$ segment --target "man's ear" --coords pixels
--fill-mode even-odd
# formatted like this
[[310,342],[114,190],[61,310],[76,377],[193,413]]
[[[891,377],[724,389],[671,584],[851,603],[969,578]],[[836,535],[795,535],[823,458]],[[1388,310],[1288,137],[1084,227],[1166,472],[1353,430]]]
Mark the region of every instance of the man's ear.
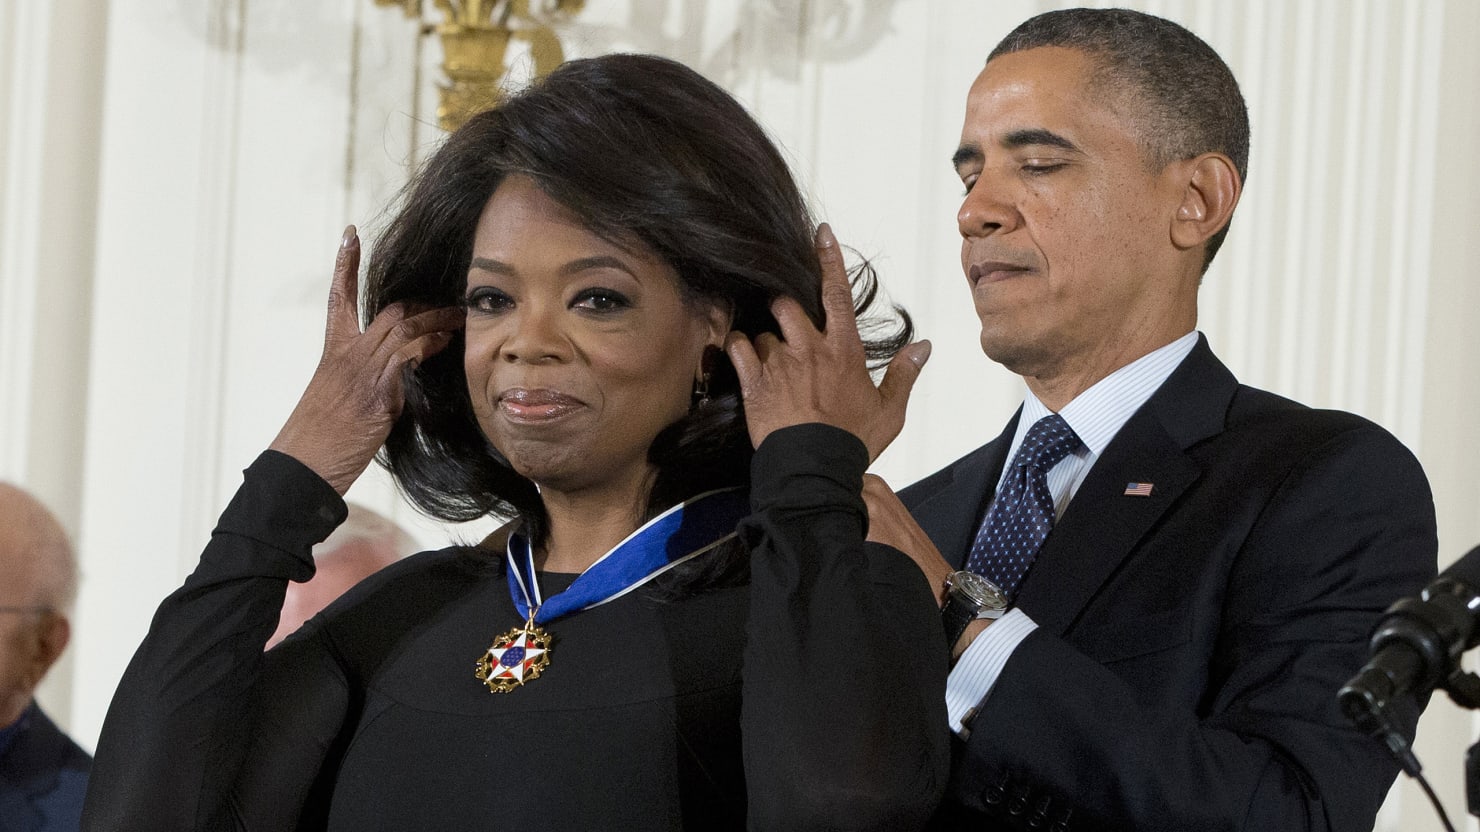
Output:
[[1174,244],[1181,249],[1200,248],[1215,234],[1227,225],[1241,194],[1241,180],[1232,160],[1220,153],[1206,153],[1180,163],[1179,170],[1182,175],[1182,197],[1172,222],[1171,237]]
[[60,656],[70,640],[70,624],[66,616],[59,612],[48,610],[40,615],[33,632],[28,635],[27,643],[28,653],[25,657],[26,665],[25,669],[27,681],[34,690]]

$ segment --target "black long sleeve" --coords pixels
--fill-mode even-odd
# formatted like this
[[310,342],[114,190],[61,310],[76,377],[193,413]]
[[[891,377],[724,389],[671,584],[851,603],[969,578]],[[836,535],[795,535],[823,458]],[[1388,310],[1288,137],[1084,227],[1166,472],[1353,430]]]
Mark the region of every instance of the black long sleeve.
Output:
[[750,629],[745,655],[744,738],[752,829],[922,829],[944,791],[950,765],[944,690],[949,661],[934,597],[922,572],[908,557],[890,547],[864,542],[868,519],[861,492],[868,452],[851,433],[811,423],[775,431],[759,448],[752,467],[752,516],[741,523],[740,532],[752,552]]
[[932,598],[918,569],[896,550],[862,543],[866,521],[859,493],[864,460],[858,440],[832,428],[805,426],[780,432],[756,453],[752,516],[740,524],[750,584],[699,586],[675,599],[636,594],[550,622],[551,664],[540,678],[509,694],[491,694],[473,676],[474,662],[493,637],[523,620],[512,607],[501,555],[463,546],[411,557],[364,581],[263,657],[288,580],[310,575],[310,546],[337,523],[343,505],[326,485],[293,460],[267,453],[249,468],[241,491],[226,512],[194,575],[163,603],[109,710],[84,820],[88,830],[449,828],[476,818],[490,829],[781,829],[904,829],[921,827],[944,787],[948,753],[943,707],[946,660]]
[[252,728],[250,716],[263,663],[263,648],[277,624],[288,580],[307,580],[313,573],[311,548],[343,521],[347,510],[338,494],[309,469],[287,455],[265,451],[245,473],[244,483],[220,519],[197,567],[181,588],[162,601],[145,640],[127,667],[106,718],[95,755],[104,762],[93,770],[83,817],[83,829],[154,830],[205,828],[222,808],[222,798],[241,763]]

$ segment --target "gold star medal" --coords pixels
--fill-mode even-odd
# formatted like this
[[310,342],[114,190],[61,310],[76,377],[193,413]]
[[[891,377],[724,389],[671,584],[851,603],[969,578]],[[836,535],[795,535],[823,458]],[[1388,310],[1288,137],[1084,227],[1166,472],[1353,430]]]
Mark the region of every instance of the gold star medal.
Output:
[[531,609],[526,623],[495,638],[491,646],[477,661],[476,677],[487,685],[491,693],[510,692],[539,676],[549,663],[550,635],[534,623],[535,609]]
[[648,522],[592,564],[560,592],[547,599],[541,595],[532,546],[518,530],[509,536],[507,544],[507,579],[514,609],[526,615],[525,623],[499,636],[477,661],[476,677],[493,693],[509,693],[541,675],[548,665],[552,636],[535,623],[537,619],[547,622],[607,603],[650,581],[673,565],[708,552],[717,551],[720,544],[735,537],[737,523],[750,513],[748,494],[742,488],[728,488],[702,494],[669,509]]

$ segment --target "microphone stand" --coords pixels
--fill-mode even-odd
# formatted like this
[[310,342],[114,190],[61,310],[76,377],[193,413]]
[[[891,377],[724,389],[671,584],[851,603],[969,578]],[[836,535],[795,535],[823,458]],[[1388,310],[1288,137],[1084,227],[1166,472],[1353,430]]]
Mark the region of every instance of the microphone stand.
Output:
[[[1380,693],[1372,694],[1373,685],[1360,690],[1356,678],[1338,693],[1345,714],[1362,730],[1383,742],[1400,764],[1403,771],[1416,781],[1432,803],[1447,832],[1456,831],[1436,794],[1422,773],[1422,767],[1405,735],[1405,716],[1395,712],[1403,710],[1401,703],[1408,700],[1413,706],[1411,722],[1416,725],[1419,704],[1416,700],[1385,696],[1380,685],[1376,688]],[[1457,668],[1435,688],[1445,691],[1456,704],[1467,710],[1480,710],[1480,675]],[[1467,810],[1470,815],[1480,817],[1480,740],[1468,747],[1465,758],[1465,783]]]
[[[1480,710],[1480,677],[1473,673],[1457,669],[1441,686],[1455,703],[1468,710]],[[1465,783],[1467,810],[1470,815],[1480,817],[1480,741],[1468,747],[1465,757]]]
[[[1358,728],[1380,740],[1429,797],[1447,830],[1454,831],[1445,810],[1425,778],[1407,736],[1414,732],[1423,706],[1434,690],[1444,689],[1455,703],[1468,710],[1480,710],[1480,676],[1462,669],[1463,653],[1480,645],[1480,546],[1475,547],[1440,573],[1417,597],[1402,598],[1386,610],[1370,640],[1371,660],[1336,694],[1342,711]],[[1467,809],[1472,816],[1480,817],[1480,741],[1467,750],[1465,764]]]
[[[1455,831],[1440,801],[1425,777],[1403,729],[1416,725],[1427,691],[1443,689],[1456,704],[1468,710],[1480,710],[1480,676],[1462,669],[1461,658],[1476,636],[1474,611],[1480,608],[1480,595],[1466,585],[1442,579],[1425,589],[1421,599],[1403,599],[1393,605],[1372,639],[1374,654],[1386,644],[1398,642],[1416,646],[1419,650],[1391,652],[1386,667],[1371,663],[1339,691],[1338,700],[1345,715],[1361,730],[1383,742],[1405,773],[1416,781],[1428,797],[1448,832]],[[1466,750],[1465,777],[1467,810],[1470,815],[1480,817],[1480,741]],[[1447,666],[1455,668],[1445,677],[1435,678]],[[1420,680],[1415,690],[1407,683]]]

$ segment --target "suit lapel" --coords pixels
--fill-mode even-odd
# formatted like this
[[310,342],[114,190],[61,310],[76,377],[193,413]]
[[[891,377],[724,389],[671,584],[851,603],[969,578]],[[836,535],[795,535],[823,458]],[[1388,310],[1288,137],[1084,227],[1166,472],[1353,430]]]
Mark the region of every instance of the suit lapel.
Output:
[[[1018,594],[1017,602],[1040,626],[1062,636],[1107,580],[1185,490],[1200,476],[1201,468],[1186,452],[1192,445],[1223,430],[1226,411],[1238,384],[1232,375],[1212,354],[1202,337],[1191,354],[1110,442],[1045,542]],[[1125,495],[1128,483],[1153,483],[1150,496]]]
[[960,459],[939,475],[949,478],[945,485],[930,493],[917,503],[912,502],[908,493],[902,495],[914,516],[948,562],[955,568],[962,568],[984,509],[994,495],[996,484],[1006,460],[1006,454],[1021,414],[1021,407],[996,439]]
[[[1062,635],[1110,575],[1146,533],[1200,474],[1200,470],[1153,420],[1134,419],[1125,426],[1092,469],[1065,512],[1044,543],[1019,592],[1017,602],[1040,626]],[[1145,497],[1124,494],[1128,483],[1153,483],[1152,495]]]

